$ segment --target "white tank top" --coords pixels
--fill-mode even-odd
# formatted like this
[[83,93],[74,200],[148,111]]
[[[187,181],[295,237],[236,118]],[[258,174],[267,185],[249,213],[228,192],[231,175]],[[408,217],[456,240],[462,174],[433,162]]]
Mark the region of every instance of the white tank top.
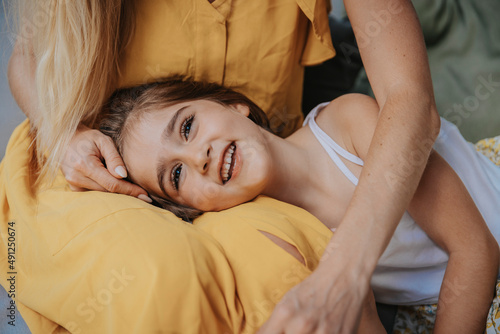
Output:
[[[428,237],[407,212],[405,212],[387,248],[379,260],[371,281],[376,300],[382,303],[404,305],[429,304],[437,303],[441,285],[448,260],[448,255]],[[442,119],[440,133],[434,148],[454,169],[461,178],[478,207],[496,240],[500,242],[500,168],[474,149],[473,145],[465,141],[454,124]],[[357,185],[358,179],[343,162],[339,156],[358,165],[363,166],[363,161],[340,146],[334,141],[319,127],[315,121],[316,115],[329,103],[322,103],[313,109],[305,119],[304,126],[309,125],[310,129],[336,165],[353,184]]]

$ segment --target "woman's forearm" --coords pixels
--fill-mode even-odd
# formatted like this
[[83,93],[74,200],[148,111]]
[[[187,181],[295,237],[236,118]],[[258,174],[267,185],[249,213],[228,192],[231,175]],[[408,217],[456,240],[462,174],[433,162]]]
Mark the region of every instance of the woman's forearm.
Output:
[[[341,242],[348,245],[362,238],[363,242],[357,250],[365,255],[364,267],[371,273],[389,241],[403,213],[408,206],[420,180],[434,141],[439,131],[440,121],[435,105],[432,85],[424,41],[418,19],[410,1],[404,0],[344,0],[346,9],[355,33],[362,58],[380,110],[378,119],[369,150],[365,158],[362,172],[352,200],[332,243]],[[348,240],[340,241],[340,235]]]
[[38,101],[35,81],[36,63],[34,57],[28,47],[24,47],[18,42],[14,47],[8,66],[8,78],[11,91],[14,98],[22,111],[32,122],[36,124],[37,111]]
[[[435,124],[433,105],[425,94],[419,95],[415,93],[401,91],[395,93],[388,98],[380,113],[376,128],[356,190],[340,226],[332,239],[329,249],[337,249],[340,243],[345,247],[363,255],[359,258],[360,264],[370,277],[379,258],[385,249],[396,227],[408,205],[417,187],[426,164],[432,145],[437,134],[436,127],[428,124]],[[409,101],[415,101],[409,109]],[[324,260],[330,256],[325,252]]]

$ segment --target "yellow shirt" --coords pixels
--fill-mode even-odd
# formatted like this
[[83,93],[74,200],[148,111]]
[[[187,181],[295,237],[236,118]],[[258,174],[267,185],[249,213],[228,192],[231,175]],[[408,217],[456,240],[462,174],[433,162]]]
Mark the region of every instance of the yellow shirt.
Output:
[[300,126],[302,119],[301,103],[303,76],[303,65],[318,64],[334,56],[327,17],[328,5],[326,0],[255,0],[249,1],[227,0],[215,0],[212,4],[207,0],[184,0],[180,1],[151,0],[138,3],[136,14],[136,31],[121,61],[120,87],[139,84],[174,74],[186,75],[195,79],[215,82],[225,85],[245,94],[261,107],[269,116],[272,128],[285,137]]

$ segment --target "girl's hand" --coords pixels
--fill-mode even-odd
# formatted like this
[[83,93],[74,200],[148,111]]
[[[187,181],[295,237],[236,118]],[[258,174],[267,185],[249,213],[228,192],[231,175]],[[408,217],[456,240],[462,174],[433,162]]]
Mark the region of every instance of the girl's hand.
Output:
[[313,273],[305,280],[288,292],[274,310],[273,314],[260,330],[258,334],[280,334],[313,333],[317,334],[344,333],[352,333],[356,331],[360,317],[360,311],[365,302],[365,298],[369,289],[369,275],[363,274],[357,270],[355,265],[337,252],[329,256],[340,258],[323,261]]
[[71,140],[64,158],[61,165],[61,169],[72,190],[76,191],[95,190],[107,192],[119,193],[137,197],[147,202],[152,202],[147,193],[143,188],[122,179],[127,177],[127,173],[123,161],[118,152],[111,138],[103,134],[99,131],[80,125]]

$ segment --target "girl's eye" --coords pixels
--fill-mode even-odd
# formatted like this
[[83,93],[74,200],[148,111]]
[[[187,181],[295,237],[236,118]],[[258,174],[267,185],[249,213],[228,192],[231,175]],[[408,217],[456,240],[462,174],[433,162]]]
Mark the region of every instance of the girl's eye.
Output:
[[182,166],[183,165],[179,164],[172,169],[171,176],[171,182],[175,190],[178,191],[179,187],[179,181],[181,174],[182,170]]
[[181,134],[186,140],[188,139],[192,124],[194,119],[194,115],[192,115],[185,119],[181,126]]

